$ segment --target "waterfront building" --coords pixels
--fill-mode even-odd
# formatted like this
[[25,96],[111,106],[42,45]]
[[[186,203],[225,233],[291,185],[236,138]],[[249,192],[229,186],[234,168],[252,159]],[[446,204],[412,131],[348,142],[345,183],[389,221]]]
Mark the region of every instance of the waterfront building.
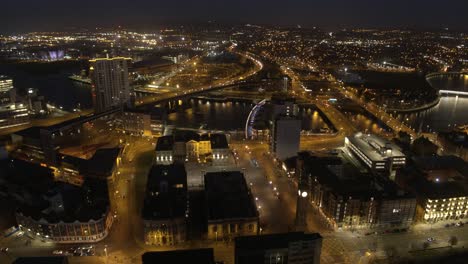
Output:
[[277,263],[300,264],[319,264],[322,244],[322,238],[319,233],[306,234],[302,232],[291,232],[293,233],[270,234],[266,235],[237,237],[235,240],[235,264],[264,264]]
[[90,60],[90,75],[92,82],[92,95],[96,114],[116,107],[121,107],[125,105],[129,105],[132,93],[129,83],[129,76],[128,69],[131,62],[131,58],[114,57],[116,58],[101,58]]
[[257,235],[259,228],[259,217],[257,209],[251,193],[247,185],[243,173],[236,171],[224,171],[222,172],[214,172],[206,173],[204,177],[205,185],[206,208],[207,212],[206,218],[207,220],[207,239],[212,240],[216,240],[231,239],[238,236],[249,235]]

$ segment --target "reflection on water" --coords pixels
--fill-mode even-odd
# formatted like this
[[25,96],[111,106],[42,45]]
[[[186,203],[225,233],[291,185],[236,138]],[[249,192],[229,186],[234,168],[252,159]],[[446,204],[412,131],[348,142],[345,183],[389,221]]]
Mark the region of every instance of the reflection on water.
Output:
[[468,93],[468,75],[450,76],[438,75],[440,76],[430,78],[428,79],[428,83],[434,88],[440,90],[446,90],[467,91]]
[[[456,96],[444,96],[440,100],[439,104],[432,108],[427,110],[415,113],[398,115],[399,119],[405,122],[418,131],[425,132],[434,132],[448,130],[455,126],[468,124],[468,97]],[[428,81],[431,86],[439,90],[468,91],[468,75],[462,75],[458,76],[440,76],[432,78]]]
[[447,130],[454,127],[454,126],[466,124],[468,123],[468,97],[450,96],[441,97],[439,104],[432,108],[424,111],[408,114],[402,114],[398,115],[398,119],[402,120],[418,131],[427,132],[434,132]]
[[[233,102],[203,102],[200,100],[190,100],[190,108],[182,112],[170,113],[168,119],[168,124],[188,128],[200,128],[218,130],[243,130],[248,116],[251,110],[255,105],[251,103]],[[328,127],[317,111],[309,109],[303,111],[299,111],[298,115],[302,120],[302,129],[316,133],[320,133],[324,128]]]
[[378,123],[369,118],[365,115],[356,113],[348,112],[344,112],[344,113],[357,129],[359,131],[366,133],[380,134],[386,132]]

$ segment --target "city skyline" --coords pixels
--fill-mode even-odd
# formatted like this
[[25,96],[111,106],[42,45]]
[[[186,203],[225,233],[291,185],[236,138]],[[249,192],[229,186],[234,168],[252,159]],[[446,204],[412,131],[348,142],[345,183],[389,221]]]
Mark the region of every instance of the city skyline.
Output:
[[21,6],[16,2],[9,1],[2,4],[2,8],[9,11],[4,13],[0,19],[0,32],[8,33],[30,31],[41,31],[64,30],[80,28],[111,27],[142,28],[150,30],[174,24],[200,24],[214,21],[224,24],[244,24],[248,23],[276,25],[300,25],[304,27],[319,27],[328,30],[336,30],[344,28],[405,28],[423,30],[453,30],[464,31],[468,30],[468,17],[464,14],[468,8],[468,2],[460,0],[452,0],[441,3],[435,0],[410,2],[401,0],[375,2],[367,0],[349,1],[340,0],[324,1],[308,1],[296,0],[285,2],[277,0],[271,1],[244,1],[228,2],[209,0],[198,1],[182,0],[161,2],[140,0],[131,2],[119,0],[115,1],[106,0],[96,1],[70,1],[65,5],[62,1],[54,0],[42,1],[22,0]]

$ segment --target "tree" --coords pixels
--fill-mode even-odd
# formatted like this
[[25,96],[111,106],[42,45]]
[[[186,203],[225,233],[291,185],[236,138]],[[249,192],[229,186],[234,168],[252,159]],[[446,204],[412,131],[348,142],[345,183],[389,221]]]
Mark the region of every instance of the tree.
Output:
[[420,137],[414,141],[412,145],[412,150],[416,155],[421,156],[432,156],[437,154],[438,146],[432,143],[428,138],[424,137]]

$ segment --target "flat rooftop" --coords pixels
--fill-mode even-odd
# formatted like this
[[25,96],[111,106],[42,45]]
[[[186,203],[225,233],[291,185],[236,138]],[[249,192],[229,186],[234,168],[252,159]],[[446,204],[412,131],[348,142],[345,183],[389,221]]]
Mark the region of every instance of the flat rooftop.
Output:
[[398,146],[391,142],[387,140],[373,134],[368,134],[358,133],[354,135],[347,138],[351,143],[362,151],[370,160],[375,161],[384,161],[389,158],[398,157],[405,157],[401,150]]
[[152,167],[149,173],[148,178],[145,199],[142,214],[143,218],[147,220],[160,220],[164,219],[185,217],[187,205],[187,175],[183,164],[173,164],[171,165],[157,165]]
[[102,178],[107,178],[112,174],[116,161],[120,154],[122,148],[103,148],[97,150],[93,156],[89,159],[82,159],[77,157],[69,156],[63,156],[62,162],[70,164],[78,170],[82,174],[85,176],[92,176]]
[[243,236],[235,238],[235,249],[261,250],[278,249],[284,248],[288,248],[290,242],[301,241],[309,241],[318,240],[322,238],[319,233],[314,233],[306,234],[303,232],[292,232],[290,233],[272,234],[257,236]]
[[248,188],[243,174],[238,171],[225,171],[221,172],[211,172],[204,175],[207,206],[207,219],[210,220],[232,219],[239,218],[249,218],[258,217],[258,213],[251,194]]
[[214,257],[214,253],[212,248],[204,248],[202,249],[179,250],[169,251],[149,252],[145,252],[142,256],[142,264],[168,263],[190,263],[211,264],[215,264]]

